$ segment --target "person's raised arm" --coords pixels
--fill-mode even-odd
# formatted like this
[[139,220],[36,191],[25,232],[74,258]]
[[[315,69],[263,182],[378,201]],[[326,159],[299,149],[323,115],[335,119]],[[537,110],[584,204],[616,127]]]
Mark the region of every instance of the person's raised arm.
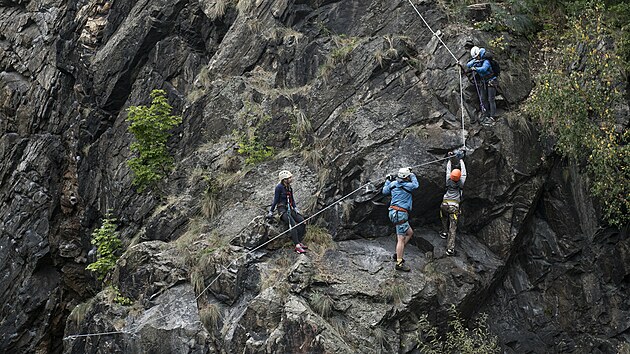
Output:
[[446,166],[446,175],[445,182],[449,182],[448,181],[450,178],[451,171],[452,169],[451,164],[451,160],[449,159]]
[[462,186],[464,185],[466,178],[467,174],[465,164],[463,160],[460,160],[461,171],[461,175],[460,179]]

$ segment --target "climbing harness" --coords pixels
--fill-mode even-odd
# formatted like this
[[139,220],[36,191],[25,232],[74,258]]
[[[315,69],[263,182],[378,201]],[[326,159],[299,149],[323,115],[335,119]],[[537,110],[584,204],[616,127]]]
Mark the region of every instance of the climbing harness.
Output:
[[[439,41],[453,58],[458,65],[459,69],[460,91],[460,98],[462,133],[462,147],[465,148],[464,104],[463,87],[463,70],[459,65],[459,61],[457,58],[440,37],[430,26],[413,3],[412,0],[408,0],[411,5],[426,26]],[[338,204],[365,187],[366,191],[375,187],[369,181],[359,187],[323,209],[293,226],[296,227],[307,222],[330,208]],[[117,334],[127,334],[132,336],[136,335],[133,332],[139,328],[139,324],[131,329],[126,331],[115,331],[94,333],[78,334],[70,335],[63,338],[63,340],[71,340],[84,337],[103,336]],[[263,247],[282,236],[291,231],[291,226],[289,229],[279,234],[237,258],[231,261],[228,267],[230,267],[238,261]],[[225,272],[230,272],[226,266],[218,265],[222,268],[214,279],[195,297],[196,302]],[[449,157],[439,159],[408,167],[415,168],[442,161],[449,159]],[[154,321],[158,321],[170,315],[169,313],[158,318]],[[173,301],[164,305],[165,307],[175,302]]]

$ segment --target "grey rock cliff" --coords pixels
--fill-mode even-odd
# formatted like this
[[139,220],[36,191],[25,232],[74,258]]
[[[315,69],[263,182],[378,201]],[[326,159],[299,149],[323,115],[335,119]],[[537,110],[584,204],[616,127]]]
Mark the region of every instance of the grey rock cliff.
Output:
[[[475,90],[464,80],[464,132],[461,128],[460,79],[456,62],[424,25],[406,0],[277,0],[86,1],[0,0],[0,295],[0,352],[72,353],[282,353],[417,352],[418,316],[428,313],[430,321],[445,331],[449,305],[454,304],[467,320],[485,312],[505,352],[614,352],[630,339],[629,238],[619,230],[599,229],[597,209],[579,172],[548,151],[534,126],[517,109],[532,89],[527,39],[504,32],[509,44],[502,59],[501,119],[490,129],[473,123],[479,109]],[[444,256],[445,242],[439,238],[439,205],[444,189],[444,162],[415,169],[420,183],[411,217],[415,235],[404,254],[412,272],[396,274],[391,256],[396,244],[384,199],[376,192],[362,189],[310,222],[309,254],[295,255],[286,236],[274,239],[285,227],[262,219],[271,201],[278,171],[289,168],[296,177],[295,192],[301,209],[310,216],[370,181],[378,188],[387,173],[442,158],[446,152],[462,146],[462,133],[470,150],[466,159],[468,172],[456,257]],[[126,107],[146,104],[152,89],[164,89],[177,114],[184,117],[169,143],[177,167],[158,189],[144,194],[136,194],[128,166],[132,136],[127,132]],[[91,234],[109,209],[117,217],[125,249],[108,280],[117,290],[103,287],[86,268]],[[463,63],[472,44],[485,45],[493,38],[464,25],[452,23],[437,3],[423,0],[417,7]],[[250,166],[238,152],[236,132],[249,131],[277,151],[273,159]],[[132,301],[131,307],[117,304],[116,295]]]

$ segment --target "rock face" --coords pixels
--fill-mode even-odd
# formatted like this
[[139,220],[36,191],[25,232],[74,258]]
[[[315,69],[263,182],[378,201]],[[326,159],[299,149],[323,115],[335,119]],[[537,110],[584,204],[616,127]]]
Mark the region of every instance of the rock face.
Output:
[[[0,352],[130,353],[286,353],[417,352],[418,318],[424,314],[444,332],[451,303],[468,319],[485,312],[505,352],[617,352],[630,340],[630,319],[628,293],[630,245],[626,233],[599,228],[596,206],[587,194],[588,186],[577,170],[546,151],[534,127],[517,110],[532,88],[528,65],[529,41],[503,32],[509,46],[496,54],[503,67],[499,122],[489,129],[473,123],[479,111],[475,89],[464,81],[463,129],[459,71],[454,59],[424,25],[406,0],[299,1],[273,0],[112,1],[0,0],[0,265]],[[177,168],[159,188],[144,194],[136,193],[126,161],[132,156],[125,118],[128,106],[146,104],[152,89],[165,89],[176,113],[184,117],[169,143]],[[411,217],[415,235],[404,254],[411,273],[396,274],[391,256],[396,245],[385,199],[378,194],[385,175],[403,166],[420,166],[414,170],[420,182]],[[423,165],[462,145],[466,139],[468,175],[455,257],[444,256],[445,242],[439,238],[439,206],[444,190],[444,162]],[[294,255],[281,225],[261,219],[270,204],[278,170],[290,169],[296,177],[295,194],[305,216],[326,209],[309,224],[309,254]],[[117,218],[125,249],[104,288],[87,270],[90,236],[108,210]],[[489,45],[493,35],[448,22],[447,15],[435,2],[423,2],[416,6],[462,63],[471,45]],[[257,142],[275,148],[274,159],[247,165],[237,145]]]

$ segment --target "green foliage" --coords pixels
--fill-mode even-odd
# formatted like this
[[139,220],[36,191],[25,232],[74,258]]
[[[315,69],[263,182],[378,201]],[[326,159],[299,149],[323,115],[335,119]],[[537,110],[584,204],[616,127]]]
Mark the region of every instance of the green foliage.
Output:
[[604,16],[605,12],[603,6],[593,6],[582,11],[581,15],[571,19],[570,25],[558,48],[558,57],[551,63],[552,71],[539,75],[538,83],[524,109],[541,123],[546,134],[556,140],[556,149],[563,155],[575,161],[585,163],[593,194],[601,201],[605,220],[610,224],[620,226],[630,222],[630,168],[630,150],[628,146],[630,135],[626,129],[615,122],[615,110],[622,98],[622,94],[618,89],[624,78],[620,69],[622,60],[617,53],[618,48],[611,45],[615,34]]
[[116,253],[122,246],[117,230],[116,219],[111,217],[112,216],[108,213],[101,226],[92,233],[92,238],[91,243],[97,247],[97,258],[95,262],[88,265],[87,269],[97,274],[98,280],[103,280],[110,271],[114,267],[118,257]]
[[123,306],[128,306],[133,305],[133,300],[129,298],[122,296],[122,295],[117,287],[112,287],[113,289],[114,295],[113,302]]
[[127,130],[134,135],[136,141],[131,144],[131,151],[139,155],[130,159],[128,165],[134,173],[133,185],[137,186],[139,193],[152,186],[164,178],[173,168],[173,159],[168,152],[166,144],[171,134],[169,130],[183,122],[181,116],[175,116],[171,115],[172,108],[168,103],[165,90],[152,90],[151,95],[152,101],[151,106],[132,106],[127,109],[128,115],[127,120],[130,124]]
[[329,76],[335,66],[339,64],[346,63],[350,59],[350,55],[354,49],[358,46],[359,42],[359,37],[348,37],[344,35],[337,35],[332,37],[335,47],[331,51],[326,61],[319,69],[319,75],[325,77]]
[[268,159],[274,155],[274,148],[269,146],[265,146],[260,140],[258,136],[256,135],[255,130],[249,129],[247,134],[240,134],[236,131],[232,132],[237,138],[238,149],[237,150],[238,153],[245,156],[245,163],[250,164],[255,164]]
[[265,145],[262,138],[258,134],[259,128],[264,124],[268,122],[272,119],[270,115],[264,113],[260,106],[245,102],[243,111],[239,113],[238,120],[244,125],[248,127],[244,133],[234,129],[232,133],[238,146],[237,152],[245,157],[245,163],[252,165],[261,162],[270,158],[274,155],[275,151],[273,147]]
[[421,316],[418,323],[418,345],[420,352],[428,354],[454,353],[467,354],[478,354],[501,353],[497,338],[492,334],[486,324],[487,319],[487,315],[482,315],[475,323],[473,328],[469,329],[464,326],[463,322],[454,306],[449,309],[450,317],[449,323],[449,328],[444,338],[439,336],[437,328],[430,323],[426,314]]
[[348,37],[344,35],[339,35],[339,36],[332,37],[336,47],[331,51],[330,57],[334,65],[335,64],[344,63],[348,61],[350,54],[357,46],[359,42],[358,37]]

